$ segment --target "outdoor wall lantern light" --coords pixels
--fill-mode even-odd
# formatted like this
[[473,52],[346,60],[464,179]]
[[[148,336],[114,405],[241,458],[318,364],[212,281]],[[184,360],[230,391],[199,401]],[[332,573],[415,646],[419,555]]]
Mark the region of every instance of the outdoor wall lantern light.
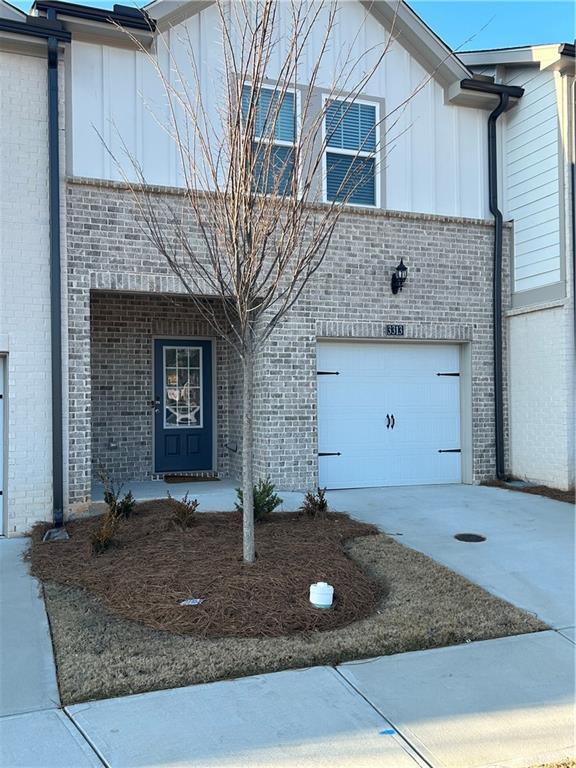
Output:
[[406,280],[408,271],[404,263],[402,258],[401,260],[392,276],[391,283],[391,289],[393,294],[396,295],[400,291],[402,291],[402,287]]

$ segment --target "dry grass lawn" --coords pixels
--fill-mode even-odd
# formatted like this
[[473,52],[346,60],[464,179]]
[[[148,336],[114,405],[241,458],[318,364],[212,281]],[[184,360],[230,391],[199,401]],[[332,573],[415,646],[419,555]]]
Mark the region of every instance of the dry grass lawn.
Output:
[[341,628],[275,637],[209,638],[158,631],[107,613],[96,599],[82,588],[45,583],[45,596],[53,635],[61,696],[64,704],[293,668],[322,664],[334,664],[349,660],[443,646],[471,641],[543,630],[548,627],[532,616],[499,599],[425,556],[381,534],[356,538],[347,545],[347,553],[369,577],[381,585],[383,598],[375,614]]

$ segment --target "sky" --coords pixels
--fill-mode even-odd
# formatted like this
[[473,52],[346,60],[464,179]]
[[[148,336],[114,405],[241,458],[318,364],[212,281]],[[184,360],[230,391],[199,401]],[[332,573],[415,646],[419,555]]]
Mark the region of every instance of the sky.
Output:
[[[576,3],[568,0],[408,0],[411,6],[435,32],[453,49],[459,51],[566,42],[573,42],[576,34]],[[112,6],[112,0],[84,0],[82,4],[107,8]],[[27,11],[32,3],[27,0],[10,0],[13,4]],[[117,0],[125,5],[144,4],[133,0]]]

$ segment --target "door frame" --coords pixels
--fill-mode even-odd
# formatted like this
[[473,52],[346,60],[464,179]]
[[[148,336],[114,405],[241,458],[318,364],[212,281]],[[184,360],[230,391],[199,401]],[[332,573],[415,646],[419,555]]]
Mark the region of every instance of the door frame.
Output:
[[[150,400],[153,401],[155,396],[154,385],[155,349],[154,351],[155,341],[170,340],[179,340],[188,342],[197,341],[208,341],[212,343],[212,405],[212,468],[200,472],[218,472],[218,466],[217,458],[218,414],[217,387],[217,363],[218,341],[215,337],[198,335],[191,336],[178,334],[152,335],[151,342],[151,367],[150,390]],[[156,436],[154,410],[152,407],[150,411],[152,441],[151,448],[151,467],[152,475],[171,474],[168,472],[158,472],[155,468],[155,444]],[[198,471],[194,470],[186,474],[193,474]],[[184,474],[176,472],[175,474]]]
[[[322,343],[377,343],[385,345],[404,345],[408,344],[450,346],[458,346],[459,354],[459,398],[460,420],[461,462],[461,484],[473,484],[474,453],[473,448],[472,389],[472,342],[468,340],[440,339],[403,338],[361,337],[330,337],[318,336],[316,340],[316,362],[318,357],[318,345]],[[315,410],[316,430],[315,440],[316,458],[316,475],[319,479],[319,462],[318,451],[319,423],[317,368],[317,363],[313,371],[316,378],[316,406]]]

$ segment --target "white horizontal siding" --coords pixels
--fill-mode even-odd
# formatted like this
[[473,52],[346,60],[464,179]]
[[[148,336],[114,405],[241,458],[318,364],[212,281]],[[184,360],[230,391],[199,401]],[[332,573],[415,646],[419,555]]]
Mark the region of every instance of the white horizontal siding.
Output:
[[559,123],[555,76],[553,72],[541,72],[531,67],[508,71],[507,83],[525,88],[525,95],[505,117],[503,165],[505,216],[514,220],[514,288],[516,292],[530,290],[554,283],[561,279],[559,133]]
[[[390,209],[471,217],[487,217],[485,140],[486,112],[446,104],[444,90],[433,80],[423,87],[405,108],[397,108],[430,76],[397,41],[392,47],[365,90],[366,97],[384,99],[386,115],[384,161],[385,193],[382,205]],[[110,149],[128,175],[133,176],[125,150],[135,157],[150,183],[177,186],[183,183],[173,142],[162,127],[168,123],[162,85],[154,69],[143,54],[75,40],[72,45],[73,175],[116,179],[122,176],[105,147]],[[170,31],[159,42],[158,49],[164,73],[170,73],[168,46],[184,77],[192,84],[193,78],[184,38],[189,36],[199,61],[200,86],[207,95],[212,117],[217,115],[218,105],[226,102],[221,96],[222,64],[216,9],[212,6]],[[387,38],[384,28],[356,1],[341,4],[333,41],[326,55],[320,85],[329,88],[345,49],[351,46],[351,59],[359,58],[363,51],[377,50]],[[320,41],[312,38],[301,68],[301,83],[306,84],[306,68],[313,65]],[[273,59],[271,70],[279,65]]]

